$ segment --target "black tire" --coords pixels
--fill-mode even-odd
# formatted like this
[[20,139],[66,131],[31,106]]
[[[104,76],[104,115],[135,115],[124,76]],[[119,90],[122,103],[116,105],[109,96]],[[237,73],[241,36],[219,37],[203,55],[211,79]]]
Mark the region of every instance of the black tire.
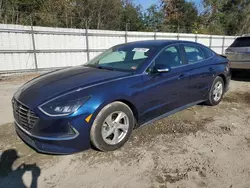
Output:
[[[221,101],[223,97],[224,93],[224,86],[225,84],[223,79],[219,76],[217,76],[214,80],[209,92],[208,96],[208,100],[206,102],[207,105],[213,106],[218,105]],[[219,100],[215,100],[214,97],[213,92],[216,85],[216,84],[220,83],[218,82],[222,83],[222,94]]]
[[[92,144],[98,149],[102,151],[112,151],[118,149],[124,145],[128,140],[132,132],[135,123],[134,118],[134,116],[132,110],[125,104],[121,102],[117,101],[118,102],[113,102],[107,105],[100,111],[95,119],[91,128],[90,135],[90,139]],[[127,115],[129,123],[128,130],[124,138],[118,143],[114,145],[109,144],[105,142],[102,136],[102,132],[103,124],[107,117],[111,114],[118,111],[122,112]]]

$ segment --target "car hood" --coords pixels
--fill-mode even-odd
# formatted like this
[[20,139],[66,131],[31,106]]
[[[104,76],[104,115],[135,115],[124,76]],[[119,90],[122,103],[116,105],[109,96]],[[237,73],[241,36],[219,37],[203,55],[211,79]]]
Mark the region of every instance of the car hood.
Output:
[[22,103],[30,108],[34,108],[50,99],[62,94],[70,91],[76,89],[93,85],[93,84],[100,83],[127,76],[133,73],[115,71],[79,66],[80,67],[69,68],[56,71],[42,75],[28,82],[19,88],[19,90],[15,93],[14,97]]

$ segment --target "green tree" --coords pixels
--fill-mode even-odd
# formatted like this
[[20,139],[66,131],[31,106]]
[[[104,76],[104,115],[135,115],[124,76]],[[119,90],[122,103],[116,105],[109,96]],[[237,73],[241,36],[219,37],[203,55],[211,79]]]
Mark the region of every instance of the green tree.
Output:
[[127,29],[135,31],[156,31],[177,32],[214,34],[231,35],[238,35],[250,32],[250,0],[203,0],[204,10],[199,13],[195,4],[186,0],[161,0],[161,5],[153,5],[143,12],[141,6],[135,3],[135,0],[0,0],[0,23],[17,24],[30,25],[32,20],[32,25],[56,27],[68,27],[98,29],[123,30]]
[[122,2],[119,0],[76,0],[75,7],[76,12],[76,16],[79,18],[78,27],[83,27],[87,24],[88,27],[92,29],[115,29],[119,28],[120,21],[123,7],[122,6]]
[[35,0],[0,0],[0,21],[4,23],[18,24],[22,23],[26,24],[30,24],[30,19],[29,15],[38,10],[40,5],[42,4],[39,0],[39,2]]
[[248,4],[244,7],[243,12],[243,20],[241,24],[242,26],[237,33],[238,34],[249,34],[250,32],[250,4]]
[[137,31],[144,30],[143,18],[142,9],[140,5],[135,5],[132,1],[126,0],[124,1],[123,2],[123,9],[120,24],[120,28],[121,30],[125,30],[127,29],[133,31]]
[[188,33],[193,32],[193,26],[197,23],[199,19],[198,12],[197,8],[193,2],[187,2],[184,0],[162,0],[162,5],[164,10],[165,16],[164,26],[163,29],[164,31],[177,32],[186,32]]
[[70,18],[75,15],[73,15],[74,8],[72,3],[74,2],[71,0],[42,0],[41,6],[32,15],[33,21],[33,25],[38,25],[54,27],[71,27],[71,20]]
[[241,32],[244,32],[244,28],[249,28],[245,26],[248,22],[249,14],[249,9],[250,1],[246,0],[237,0],[232,1],[226,0],[204,0],[203,2],[206,10],[203,16],[207,17],[206,22],[206,23],[209,33],[214,34],[221,34],[230,35],[241,34]]
[[145,27],[147,31],[161,31],[163,26],[164,20],[164,13],[162,7],[155,4],[153,4],[148,8],[144,14],[144,21]]
[[8,0],[10,1],[4,0],[0,0],[0,21],[4,23],[20,24],[29,25],[30,25],[32,20],[33,20],[33,25],[50,26],[57,26],[64,27],[66,22],[64,19],[65,19],[65,14],[71,11],[67,11],[68,7],[72,7],[71,1],[69,0]]

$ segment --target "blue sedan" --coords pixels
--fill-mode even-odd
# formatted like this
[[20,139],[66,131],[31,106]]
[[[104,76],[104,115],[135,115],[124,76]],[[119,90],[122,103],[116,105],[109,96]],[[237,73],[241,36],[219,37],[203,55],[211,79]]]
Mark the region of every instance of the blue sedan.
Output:
[[93,146],[102,151],[110,151],[118,149],[127,142],[134,129],[152,122],[184,109],[200,103],[205,103],[212,106],[219,104],[228,88],[230,77],[229,64],[226,58],[217,54],[210,49],[200,44],[186,41],[155,40],[128,43],[115,46],[109,49],[86,64],[81,66],[59,70],[42,75],[24,84],[14,95],[12,100],[16,131],[22,140],[33,148],[40,152],[49,153],[69,154],[87,149]]

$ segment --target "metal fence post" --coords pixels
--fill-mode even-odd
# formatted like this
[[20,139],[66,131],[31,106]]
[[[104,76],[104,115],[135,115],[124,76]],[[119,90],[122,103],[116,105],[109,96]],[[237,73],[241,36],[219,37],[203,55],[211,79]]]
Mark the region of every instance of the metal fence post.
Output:
[[128,25],[130,24],[126,23],[125,32],[125,43],[129,42],[128,41]]
[[30,15],[31,29],[32,43],[33,47],[33,51],[35,64],[35,69],[38,70],[38,65],[36,51],[35,39],[34,32],[33,24],[32,15]]
[[154,35],[154,40],[158,39],[157,38],[157,32],[155,28]]
[[223,36],[222,47],[222,54],[224,54],[225,42],[225,36]]
[[212,46],[212,34],[209,39],[209,48],[213,47]]
[[88,26],[86,21],[85,33],[86,43],[87,60],[88,62],[90,59],[89,45],[88,31]]
[[129,42],[128,41],[128,38],[127,40],[128,36],[128,32],[126,30],[125,33],[125,43]]

